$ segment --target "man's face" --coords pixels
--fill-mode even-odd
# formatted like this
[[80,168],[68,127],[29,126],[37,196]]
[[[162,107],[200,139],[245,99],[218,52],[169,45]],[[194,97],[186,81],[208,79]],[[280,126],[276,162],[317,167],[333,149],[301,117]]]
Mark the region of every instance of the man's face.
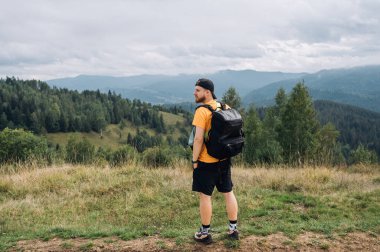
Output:
[[194,96],[195,98],[195,102],[198,103],[203,103],[205,100],[205,95],[206,89],[203,88],[199,86],[195,86]]

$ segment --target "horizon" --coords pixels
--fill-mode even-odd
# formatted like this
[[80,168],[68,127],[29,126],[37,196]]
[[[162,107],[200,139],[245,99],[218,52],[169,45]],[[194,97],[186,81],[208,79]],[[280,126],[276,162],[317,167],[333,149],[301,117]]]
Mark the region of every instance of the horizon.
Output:
[[87,74],[79,74],[71,76],[65,76],[57,78],[49,79],[27,78],[21,78],[18,76],[12,76],[6,75],[0,76],[0,79],[13,78],[13,77],[17,79],[24,80],[37,80],[46,82],[47,81],[63,79],[77,78],[82,76],[87,77],[107,77],[118,78],[131,77],[152,76],[156,76],[175,77],[183,75],[186,76],[197,75],[201,76],[202,75],[210,75],[225,71],[240,72],[249,71],[265,73],[281,73],[300,74],[304,74],[306,75],[311,74],[315,74],[322,71],[341,70],[347,70],[356,68],[369,67],[375,67],[380,66],[380,64],[372,64],[368,65],[361,65],[349,67],[332,68],[328,69],[326,68],[322,69],[312,72],[301,72],[279,71],[267,71],[265,70],[261,71],[254,69],[242,69],[238,70],[230,69],[224,69],[213,72],[203,73],[188,73],[166,74],[150,74],[150,73],[131,75],[109,75]]

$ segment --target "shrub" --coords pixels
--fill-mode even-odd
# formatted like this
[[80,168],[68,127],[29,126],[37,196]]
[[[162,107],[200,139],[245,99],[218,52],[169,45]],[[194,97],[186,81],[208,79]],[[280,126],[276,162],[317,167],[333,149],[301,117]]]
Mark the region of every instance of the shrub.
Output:
[[170,155],[174,158],[180,159],[191,160],[192,156],[192,152],[191,148],[187,146],[185,147],[184,147],[180,145],[175,145],[173,146],[167,147],[165,148],[170,148]]
[[377,155],[375,151],[373,151],[366,149],[361,143],[357,148],[356,150],[351,151],[349,161],[350,164],[373,164],[377,163]]
[[89,163],[93,162],[95,154],[95,147],[86,139],[81,140],[83,141],[78,141],[72,136],[71,138],[70,136],[68,143],[66,147],[66,161],[72,163],[76,164],[77,163]]
[[40,160],[45,159],[48,148],[46,139],[36,136],[32,132],[21,129],[12,129],[6,128],[0,132],[0,163],[20,162],[24,162],[34,160]]
[[162,166],[168,166],[172,164],[173,156],[170,149],[168,148],[156,147],[152,147],[154,148],[149,148],[143,152],[143,164],[148,167],[152,167],[154,168]]
[[126,145],[122,147],[113,152],[109,155],[107,160],[111,166],[119,166],[134,162],[138,154],[134,148],[128,145]]

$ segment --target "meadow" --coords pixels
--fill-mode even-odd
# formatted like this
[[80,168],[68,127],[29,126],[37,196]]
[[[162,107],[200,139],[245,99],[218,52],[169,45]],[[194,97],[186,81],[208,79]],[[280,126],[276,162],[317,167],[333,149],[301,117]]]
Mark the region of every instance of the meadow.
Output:
[[[90,239],[113,237],[123,240],[130,240],[154,236],[159,238],[172,240],[179,248],[193,242],[191,237],[200,225],[198,210],[198,195],[191,191],[192,171],[189,164],[184,161],[178,161],[175,167],[165,167],[150,169],[137,164],[112,168],[107,166],[97,167],[86,165],[75,166],[66,164],[41,168],[31,167],[11,173],[0,174],[0,251],[12,248],[18,241],[36,239],[48,241],[56,237],[63,238],[62,245],[70,244],[70,239],[78,237]],[[238,166],[233,168],[234,191],[239,202],[239,226],[243,239],[250,235],[265,236],[280,233],[292,240],[299,235],[308,232],[322,234],[327,237],[342,236],[355,232],[363,232],[375,237],[380,236],[380,167],[359,165],[347,168],[309,167],[301,168],[279,167],[242,167]],[[222,241],[227,227],[227,219],[222,195],[215,191],[213,198],[213,211],[212,229],[215,234],[216,241]],[[225,246],[239,248],[239,243],[224,242]]]

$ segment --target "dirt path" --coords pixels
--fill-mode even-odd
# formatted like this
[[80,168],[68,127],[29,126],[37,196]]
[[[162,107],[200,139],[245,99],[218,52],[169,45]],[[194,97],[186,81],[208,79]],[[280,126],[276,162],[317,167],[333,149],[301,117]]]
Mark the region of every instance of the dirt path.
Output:
[[233,251],[331,251],[380,251],[380,238],[377,234],[357,233],[352,233],[345,236],[339,236],[327,237],[321,234],[309,233],[305,233],[292,240],[280,233],[267,236],[246,236],[237,243],[219,239],[215,242],[209,245],[198,244],[194,242],[186,241],[182,244],[178,244],[173,240],[160,238],[155,236],[135,240],[127,241],[120,240],[118,237],[111,237],[96,239],[87,239],[79,238],[64,240],[59,238],[55,238],[48,241],[32,240],[18,242],[16,247],[10,249],[9,251]]

